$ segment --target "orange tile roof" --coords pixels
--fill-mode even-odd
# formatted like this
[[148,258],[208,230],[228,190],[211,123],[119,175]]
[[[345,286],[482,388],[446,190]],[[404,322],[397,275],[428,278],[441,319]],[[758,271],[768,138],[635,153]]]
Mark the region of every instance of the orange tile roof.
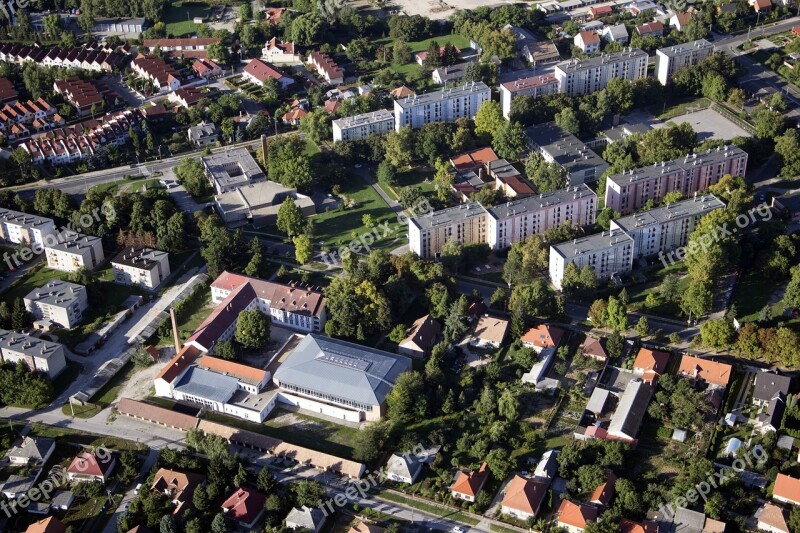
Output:
[[391,91],[390,95],[395,98],[402,98],[415,95],[414,91],[404,85],[396,88]]
[[555,347],[559,345],[564,332],[561,328],[556,327],[545,324],[541,324],[531,328],[519,339],[524,343],[528,343],[543,348]]
[[489,474],[487,464],[484,462],[478,470],[474,470],[468,473],[460,471],[450,489],[454,492],[475,497],[487,479]]
[[782,507],[766,501],[762,510],[758,517],[758,523],[762,523],[770,527],[775,531],[789,533],[789,529],[787,524],[786,517],[783,511]]
[[778,473],[773,490],[773,497],[779,497],[797,504],[800,504],[800,479],[791,477],[785,474]]
[[620,523],[620,527],[621,533],[658,533],[658,527],[656,523],[651,521],[646,521],[639,523],[623,518]]
[[646,372],[651,371],[659,375],[663,374],[666,369],[669,359],[669,353],[666,352],[641,348],[638,353],[633,366],[634,369],[640,369]]
[[686,377],[698,377],[708,383],[727,387],[731,376],[732,366],[727,364],[717,362],[688,355],[683,355],[679,370],[680,374]]
[[38,521],[32,524],[26,529],[25,533],[65,533],[67,528],[61,521],[54,517],[52,516]]
[[612,472],[607,472],[606,481],[597,487],[592,494],[589,501],[595,503],[605,506],[608,506],[615,493],[615,484],[618,477]]
[[580,503],[575,503],[569,500],[563,500],[558,510],[558,523],[562,523],[574,527],[582,529],[586,527],[587,522],[596,521],[598,514],[597,509],[592,506]]
[[592,30],[587,31],[580,31],[580,37],[584,45],[592,44],[596,44],[600,42],[600,38],[596,31]]
[[163,379],[168,382],[172,382],[203,352],[193,345],[185,345],[168,363],[160,372],[155,379]]
[[235,377],[241,380],[255,384],[262,382],[267,377],[267,371],[242,364],[206,355],[203,355],[197,361],[197,366],[205,368],[218,373],[224,373]]
[[536,482],[516,475],[508,485],[502,502],[502,506],[523,512],[535,515],[538,511],[543,500],[547,492],[547,484]]
[[456,170],[462,171],[476,168],[498,160],[499,158],[491,147],[484,147],[472,151],[459,154],[451,158],[451,163]]

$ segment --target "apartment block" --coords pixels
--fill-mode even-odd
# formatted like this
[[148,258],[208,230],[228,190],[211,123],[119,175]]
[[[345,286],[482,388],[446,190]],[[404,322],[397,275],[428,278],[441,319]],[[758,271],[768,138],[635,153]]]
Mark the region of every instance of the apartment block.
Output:
[[334,119],[332,124],[333,132],[333,141],[352,140],[362,139],[374,134],[386,134],[393,130],[395,118],[393,114],[387,110],[380,110],[372,112],[335,120]]
[[463,85],[417,95],[413,95],[398,99],[394,101],[395,128],[399,131],[403,127],[419,128],[426,124],[434,122],[454,122],[460,118],[472,119],[484,101],[491,100],[491,89],[484,82],[472,82]]
[[566,173],[569,185],[576,186],[583,183],[597,180],[609,166],[607,162],[576,137],[553,122],[535,125],[525,129],[526,144],[531,151],[540,154],[548,163],[556,163],[563,168]]
[[628,273],[632,270],[634,255],[634,240],[622,230],[617,229],[590,235],[555,245],[550,247],[549,272],[551,281],[557,289],[561,289],[565,269],[568,264],[573,263],[580,269],[588,265],[594,272],[599,281],[606,281],[618,276]]
[[538,234],[567,222],[575,226],[584,226],[594,223],[597,206],[597,196],[587,185],[581,185],[512,201],[488,208],[487,227],[488,243],[493,250],[506,248],[533,235]]
[[711,55],[714,51],[714,45],[704,39],[697,40],[673,46],[661,48],[656,51],[656,76],[663,86],[667,84],[674,74],[686,67],[698,64],[702,60]]
[[46,236],[55,234],[55,225],[53,220],[48,218],[28,214],[21,212],[0,208],[0,241],[14,244],[35,243],[44,246]]
[[701,217],[716,209],[724,209],[726,205],[712,194],[696,196],[692,198],[611,221],[610,230],[620,229],[633,238],[635,247],[635,258],[645,257],[672,250],[687,244],[688,238]]
[[148,248],[136,247],[128,247],[118,254],[111,262],[114,272],[114,281],[121,284],[139,286],[151,290],[155,289],[170,273],[168,253]]
[[20,361],[25,365],[28,370],[41,372],[47,375],[50,380],[54,378],[66,368],[64,349],[63,345],[27,335],[0,329],[0,355],[4,363],[15,364]]
[[555,66],[555,75],[559,84],[559,91],[573,97],[602,90],[612,78],[620,78],[632,81],[646,77],[648,56],[644,51],[636,48],[629,48],[622,51],[582,60],[573,59],[559,63]]
[[504,118],[509,119],[512,100],[518,96],[526,96],[537,97],[557,92],[559,86],[558,81],[553,73],[546,73],[500,84],[499,90],[500,90],[501,105]]
[[65,240],[45,247],[45,251],[48,267],[57,270],[68,272],[73,272],[83,268],[93,270],[102,263],[105,257],[102,245],[102,240],[98,237],[77,233],[72,233]]
[[443,245],[449,240],[455,240],[461,243],[480,243],[487,242],[487,211],[480,203],[469,203],[419,216],[409,220],[408,231],[410,250],[421,257],[434,257],[441,252]]
[[624,215],[632,213],[642,207],[649,199],[659,203],[668,192],[678,192],[687,197],[707,189],[725,175],[745,176],[748,154],[736,146],[723,146],[698,154],[693,154],[677,159],[608,176],[605,193],[605,205]]
[[60,327],[70,330],[83,320],[83,313],[88,305],[87,292],[84,286],[60,280],[51,280],[44,286],[34,289],[23,298],[25,309],[38,320],[48,320]]

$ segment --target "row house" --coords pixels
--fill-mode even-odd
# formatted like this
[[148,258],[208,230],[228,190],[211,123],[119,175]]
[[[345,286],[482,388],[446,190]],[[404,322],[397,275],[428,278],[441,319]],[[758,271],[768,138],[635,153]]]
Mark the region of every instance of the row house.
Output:
[[163,52],[183,52],[191,56],[191,52],[202,51],[207,51],[208,47],[219,42],[219,38],[213,37],[192,37],[190,38],[175,38],[153,39],[144,39],[143,45],[151,50],[158,46]]
[[197,104],[201,100],[206,97],[206,94],[201,90],[195,87],[184,87],[186,88],[181,88],[171,93],[167,98],[169,102],[180,106],[187,109]]
[[19,101],[12,105],[6,104],[0,111],[0,131],[8,138],[12,140],[27,136],[34,132],[39,132],[65,123],[63,119],[57,112],[56,108],[40,97],[35,102],[31,100],[24,102]]
[[344,72],[332,58],[323,52],[317,51],[309,53],[308,62],[329,84],[336,85],[344,83]]
[[212,60],[206,58],[204,59],[196,59],[192,66],[192,70],[200,77],[207,80],[221,76],[223,72],[220,66]]
[[76,76],[73,76],[62,80],[56,80],[54,83],[54,91],[59,94],[63,95],[66,100],[77,109],[79,113],[86,113],[90,112],[93,106],[101,106],[105,99],[92,82],[83,80]]
[[139,76],[151,81],[159,92],[174,91],[181,87],[181,81],[177,71],[169,64],[158,57],[139,54],[131,64],[131,69]]
[[56,47],[48,50],[36,47],[30,47],[8,44],[2,44],[0,48],[0,61],[15,63],[23,63],[27,61],[32,61],[47,67],[64,68],[73,68],[98,72],[111,72],[122,64],[124,56],[117,51],[94,50],[87,47],[64,48]]

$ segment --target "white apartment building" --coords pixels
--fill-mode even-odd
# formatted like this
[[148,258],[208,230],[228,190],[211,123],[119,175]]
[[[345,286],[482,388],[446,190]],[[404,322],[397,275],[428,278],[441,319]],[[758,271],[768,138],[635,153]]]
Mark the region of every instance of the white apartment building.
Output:
[[0,329],[0,355],[5,363],[15,364],[20,361],[31,371],[36,371],[44,373],[52,380],[66,368],[66,364],[63,345],[27,335]]
[[120,252],[111,262],[114,272],[114,282],[126,285],[134,285],[153,290],[170,274],[170,270],[167,252],[146,248],[129,247]]
[[472,82],[459,86],[440,90],[419,95],[413,95],[398,99],[394,101],[395,128],[399,131],[403,127],[419,128],[426,124],[434,122],[454,122],[460,118],[472,119],[484,101],[491,100],[491,89],[484,82]]
[[549,268],[550,279],[557,289],[561,290],[564,272],[567,265],[573,263],[580,269],[587,265],[594,271],[598,281],[605,281],[617,276],[628,273],[632,270],[634,254],[634,242],[632,238],[620,229],[590,235],[555,245],[550,247]]
[[515,97],[524,95],[536,98],[537,97],[557,92],[559,86],[558,81],[553,73],[546,73],[500,84],[499,88],[503,115],[507,120],[510,117],[511,103]]
[[92,271],[104,261],[104,252],[102,246],[102,241],[99,237],[77,233],[72,233],[65,240],[45,247],[45,251],[48,267],[59,271],[72,272],[83,268]]
[[45,246],[45,236],[55,234],[55,225],[52,219],[24,213],[3,208],[0,208],[0,241],[15,244],[30,243],[34,243]]
[[745,176],[748,154],[736,146],[724,146],[698,154],[693,154],[674,160],[609,176],[606,183],[605,198],[605,205],[624,215],[632,213],[641,208],[649,199],[659,203],[668,192],[676,191],[687,197],[707,189],[725,175]]
[[672,250],[687,244],[689,236],[694,229],[700,218],[713,210],[725,208],[725,204],[713,195],[701,195],[665,206],[634,214],[611,221],[610,230],[620,229],[633,238],[635,247],[635,258],[645,257]]
[[87,292],[85,286],[60,280],[51,280],[44,286],[34,289],[23,298],[26,310],[38,320],[48,320],[63,328],[72,329],[83,319],[83,313],[88,305]]
[[648,57],[647,53],[637,48],[629,48],[622,51],[582,60],[573,59],[559,63],[555,67],[555,75],[559,84],[559,91],[573,97],[602,90],[612,78],[620,78],[632,81],[646,77]]
[[567,222],[575,226],[594,224],[597,206],[597,196],[586,184],[515,200],[488,208],[487,227],[488,243],[493,250],[506,248],[533,235],[538,234]]
[[667,47],[661,48],[656,51],[656,76],[663,86],[667,84],[674,74],[686,67],[698,64],[702,60],[711,55],[714,51],[714,45],[704,39],[698,40]]
[[371,112],[349,117],[333,120],[332,125],[334,142],[346,140],[353,140],[362,139],[374,134],[386,134],[393,130],[395,117],[389,110],[379,110]]
[[480,243],[487,242],[487,211],[480,203],[469,203],[419,216],[410,220],[408,226],[408,233],[410,250],[421,257],[434,257],[441,252],[443,245],[449,240],[455,240],[461,243]]

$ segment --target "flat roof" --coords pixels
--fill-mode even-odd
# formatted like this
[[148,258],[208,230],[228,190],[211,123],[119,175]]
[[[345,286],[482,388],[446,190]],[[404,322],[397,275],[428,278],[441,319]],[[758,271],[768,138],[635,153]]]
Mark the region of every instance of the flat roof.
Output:
[[238,379],[233,377],[203,369],[199,367],[193,366],[188,369],[174,388],[175,391],[201,398],[222,403],[226,403],[238,389]]
[[607,165],[605,161],[582,141],[569,132],[553,122],[549,122],[528,127],[524,130],[527,137],[530,141],[544,151],[569,173],[583,169]]
[[34,289],[25,296],[24,300],[65,308],[69,307],[76,301],[80,300],[82,295],[85,297],[86,293],[85,287],[81,285],[61,280],[52,280],[42,286]]
[[516,80],[506,82],[501,84],[501,86],[512,93],[531,89],[552,84],[557,84],[558,82],[554,74],[552,73],[543,73]]
[[714,49],[714,45],[705,39],[697,40],[657,49],[657,53],[660,53],[668,57],[673,57],[684,54],[692,50]]
[[145,270],[151,270],[155,268],[161,258],[168,255],[167,252],[157,250],[149,248],[139,247],[127,247],[111,260],[111,264],[116,264],[133,267]]
[[488,208],[487,211],[493,218],[498,219],[507,218],[521,213],[532,212],[552,206],[582,198],[597,196],[586,184],[581,184],[576,186],[514,200]]
[[482,216],[488,212],[480,203],[473,202],[466,204],[461,204],[457,206],[425,214],[411,219],[410,222],[414,224],[421,229],[429,229],[438,226],[455,222],[459,220],[467,219],[478,216]]
[[381,122],[389,120],[394,120],[394,115],[389,110],[383,109],[379,110],[334,120],[333,124],[337,125],[340,129],[347,129],[363,125]]
[[65,239],[53,245],[46,248],[63,252],[78,253],[80,250],[93,247],[96,243],[101,242],[101,238],[95,236],[78,233],[72,233]]
[[605,249],[618,244],[626,242],[633,244],[633,238],[628,235],[623,231],[618,229],[614,229],[609,231],[605,231],[561,243],[551,245],[551,250],[554,250],[563,257],[570,257],[596,250]]
[[419,105],[424,105],[445,99],[454,98],[473,93],[484,92],[490,92],[490,88],[483,82],[472,82],[458,86],[406,97],[395,100],[395,108],[399,107],[405,109],[415,107]]
[[55,353],[62,348],[61,344],[43,340],[39,338],[20,333],[0,329],[0,351],[6,349],[26,355],[38,358],[48,359]]
[[709,194],[695,197],[620,218],[613,221],[620,229],[629,231],[634,229],[667,222],[671,220],[703,214],[719,208],[724,208],[725,204],[713,195]]
[[26,227],[30,228],[47,224],[53,224],[53,219],[42,217],[8,209],[0,208],[0,223],[4,223]]
[[201,160],[213,179],[223,185],[234,185],[238,183],[243,183],[265,179],[265,175],[255,160],[246,148],[241,147],[214,153],[202,157]]
[[720,147],[697,154],[688,154],[684,157],[659,163],[655,163],[651,166],[634,169],[622,173],[611,175],[607,179],[618,185],[627,185],[649,179],[681,169],[686,170],[695,166],[722,162],[746,154],[742,149],[733,145]]
[[647,60],[647,53],[637,48],[627,48],[624,50],[607,54],[602,54],[598,56],[585,59],[572,59],[558,63],[555,68],[560,70],[565,73],[578,71],[620,61],[625,61],[629,59],[639,57]]

